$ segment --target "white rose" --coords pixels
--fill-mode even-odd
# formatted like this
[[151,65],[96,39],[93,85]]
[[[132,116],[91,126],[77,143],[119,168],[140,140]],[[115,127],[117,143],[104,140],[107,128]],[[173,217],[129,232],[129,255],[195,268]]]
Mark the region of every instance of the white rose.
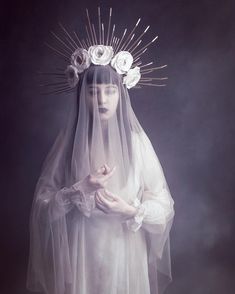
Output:
[[110,46],[98,45],[93,46],[89,47],[88,52],[91,59],[91,62],[96,65],[105,65],[109,64],[113,56],[113,48]]
[[134,67],[136,68],[131,69],[127,72],[126,76],[124,76],[123,80],[123,84],[126,84],[126,87],[129,89],[133,87],[137,84],[141,77],[140,70],[140,68],[138,67]]
[[133,56],[127,51],[121,51],[115,55],[111,62],[112,67],[120,74],[124,74],[124,73],[128,72],[132,65],[133,61]]
[[79,80],[78,71],[76,67],[72,65],[69,65],[65,71],[65,75],[66,74],[69,86],[72,88],[76,86]]
[[79,74],[80,73],[81,73],[90,66],[91,62],[88,52],[88,51],[82,48],[77,48],[74,52],[71,57],[71,64],[77,68]]

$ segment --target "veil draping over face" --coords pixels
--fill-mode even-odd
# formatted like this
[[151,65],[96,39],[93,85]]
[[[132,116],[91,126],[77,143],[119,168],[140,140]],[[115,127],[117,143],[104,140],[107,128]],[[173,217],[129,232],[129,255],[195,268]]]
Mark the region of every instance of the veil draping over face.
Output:
[[[128,202],[132,201],[133,195],[124,192],[128,179],[136,168],[135,148],[138,149],[144,172],[149,170],[145,158],[145,152],[149,149],[157,165],[156,170],[157,174],[150,176],[155,182],[159,180],[159,194],[169,192],[160,164],[145,133],[134,114],[127,89],[122,83],[121,76],[109,66],[99,66],[91,65],[80,77],[77,94],[72,97],[72,105],[66,124],[57,137],[42,166],[41,173],[36,186],[30,220],[30,251],[27,282],[27,287],[34,291],[43,291],[48,294],[70,294],[69,287],[73,281],[73,268],[74,232],[80,228],[74,217],[74,208],[69,201],[66,201],[66,193],[70,193],[69,188],[75,183],[83,179],[105,163],[110,167],[116,166],[115,174],[111,177],[107,185],[107,189],[123,198]],[[171,279],[169,240],[169,233],[174,215],[169,215],[165,229],[166,230],[152,233],[147,229],[146,234],[146,240],[148,248],[149,269],[151,273],[152,293],[161,293]],[[133,140],[133,136],[137,138],[140,147],[136,146]],[[107,99],[103,99],[101,94],[103,90]],[[162,190],[162,182],[166,190]]]

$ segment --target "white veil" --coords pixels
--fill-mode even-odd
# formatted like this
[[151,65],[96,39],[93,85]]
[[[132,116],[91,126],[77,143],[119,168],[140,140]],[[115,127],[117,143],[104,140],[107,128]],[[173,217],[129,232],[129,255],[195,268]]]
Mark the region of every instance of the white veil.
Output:
[[[160,164],[144,131],[140,125],[132,109],[128,92],[122,81],[121,76],[109,66],[98,66],[92,65],[82,74],[79,81],[77,95],[74,95],[72,105],[66,126],[61,130],[43,164],[40,176],[36,186],[30,217],[30,251],[27,278],[27,288],[33,291],[39,291],[49,294],[69,294],[68,287],[72,282],[73,239],[74,227],[78,224],[74,222],[75,207],[65,198],[71,191],[70,186],[83,179],[105,163],[111,167],[116,166],[115,176],[111,178],[107,186],[110,191],[117,194],[126,184],[130,169],[135,167],[135,147],[132,142],[133,133],[138,139],[142,149],[143,167],[145,164],[145,150],[150,149],[157,163],[157,175],[152,175],[153,179],[156,176],[160,183],[163,183],[169,192]],[[146,231],[146,239],[148,246],[148,253],[151,288],[151,294],[162,293],[167,284],[171,281],[171,272],[169,242],[169,234],[173,217],[173,213],[167,216],[165,229],[155,233],[150,229]],[[117,85],[119,90],[119,100],[116,112],[107,122],[105,129],[101,127],[97,99],[93,99],[91,108],[87,102],[87,85],[102,84],[108,83]]]

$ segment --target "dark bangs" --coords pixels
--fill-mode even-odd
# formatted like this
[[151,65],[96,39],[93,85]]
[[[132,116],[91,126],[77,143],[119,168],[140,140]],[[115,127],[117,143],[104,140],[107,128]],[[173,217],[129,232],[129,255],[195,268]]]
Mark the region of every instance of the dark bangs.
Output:
[[86,83],[90,85],[93,84],[116,84],[117,86],[120,84],[121,80],[121,78],[119,74],[109,65],[103,66],[105,65],[92,65],[85,71],[87,71],[85,76],[86,80]]

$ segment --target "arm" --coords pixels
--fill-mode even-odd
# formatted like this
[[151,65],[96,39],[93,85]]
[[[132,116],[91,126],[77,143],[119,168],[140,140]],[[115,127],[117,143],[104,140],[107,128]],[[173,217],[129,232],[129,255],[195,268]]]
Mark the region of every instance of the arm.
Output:
[[111,169],[105,164],[97,169],[94,174],[90,174],[83,179],[78,182],[74,183],[71,187],[65,187],[55,192],[55,187],[54,189],[45,184],[43,186],[42,182],[43,180],[40,181],[41,188],[40,195],[37,201],[44,206],[48,208],[50,219],[54,220],[61,217],[67,213],[75,206],[82,212],[85,216],[90,217],[91,211],[96,207],[94,196],[96,190],[104,187],[109,179],[115,171],[115,166]]
[[93,208],[95,204],[94,200],[94,196],[91,194],[84,194],[82,186],[80,181],[70,187],[64,187],[56,192],[46,188],[43,194],[43,198],[37,199],[38,205],[42,207],[48,211],[50,216],[50,220],[53,221],[62,217],[72,210],[75,207],[86,216],[89,217]]
[[164,232],[167,225],[173,218],[174,214],[174,210],[173,208],[174,202],[172,198],[160,163],[150,141],[145,133],[142,133],[139,137],[136,146],[137,150],[137,162],[139,166],[141,183],[142,188],[140,191],[140,196],[136,198],[134,203],[132,205],[138,209],[136,215],[127,221],[127,227],[133,231],[137,231],[141,227],[152,233],[160,233]]

